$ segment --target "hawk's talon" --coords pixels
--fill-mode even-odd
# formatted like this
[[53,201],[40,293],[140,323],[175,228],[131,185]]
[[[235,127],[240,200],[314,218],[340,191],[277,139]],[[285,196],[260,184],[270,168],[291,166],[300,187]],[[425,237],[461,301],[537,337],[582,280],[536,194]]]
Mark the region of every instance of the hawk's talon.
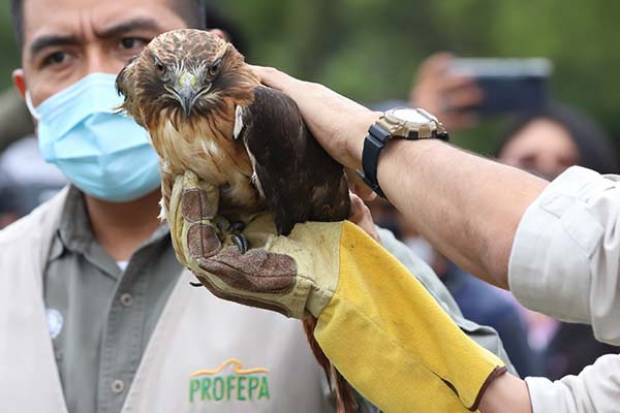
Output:
[[248,251],[249,247],[249,243],[245,236],[241,234],[232,234],[232,239],[234,243],[242,254],[244,254]]
[[236,221],[231,223],[229,228],[232,232],[239,233],[240,233],[244,231],[246,227],[246,225],[244,222],[240,221]]
[[193,287],[203,287],[203,284],[202,283],[194,282],[189,282],[189,285]]

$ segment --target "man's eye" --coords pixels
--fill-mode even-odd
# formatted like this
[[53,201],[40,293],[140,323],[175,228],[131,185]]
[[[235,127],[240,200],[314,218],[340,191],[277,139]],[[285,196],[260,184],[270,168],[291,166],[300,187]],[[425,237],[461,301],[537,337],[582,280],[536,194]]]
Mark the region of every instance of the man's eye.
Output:
[[120,46],[122,49],[129,50],[141,49],[147,45],[148,41],[148,40],[142,38],[134,37],[125,37],[127,38],[122,38],[120,41]]
[[59,51],[49,54],[43,61],[43,66],[52,65],[56,65],[64,63],[67,59],[68,57],[67,53]]

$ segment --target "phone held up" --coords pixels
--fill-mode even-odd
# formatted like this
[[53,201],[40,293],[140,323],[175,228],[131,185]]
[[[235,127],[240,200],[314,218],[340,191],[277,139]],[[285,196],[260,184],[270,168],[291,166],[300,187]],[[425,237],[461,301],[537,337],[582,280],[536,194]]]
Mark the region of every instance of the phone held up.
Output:
[[505,113],[536,110],[545,105],[548,98],[548,80],[552,72],[552,64],[547,58],[504,59],[495,58],[455,58],[450,69],[454,74],[467,76],[475,80],[482,92],[484,97],[482,101],[475,109],[481,116],[487,116]]

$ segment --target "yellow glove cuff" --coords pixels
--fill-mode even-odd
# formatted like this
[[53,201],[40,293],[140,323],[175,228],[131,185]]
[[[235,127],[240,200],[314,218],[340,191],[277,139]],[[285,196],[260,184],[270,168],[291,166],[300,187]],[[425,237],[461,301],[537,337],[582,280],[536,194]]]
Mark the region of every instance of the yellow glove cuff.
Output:
[[431,413],[457,412],[477,409],[479,398],[490,380],[505,371],[502,361],[467,337],[404,266],[355,225],[345,221],[342,228],[340,247],[339,281],[332,299],[319,316],[315,336],[322,349],[347,380],[363,395],[387,412],[410,412],[417,411]]

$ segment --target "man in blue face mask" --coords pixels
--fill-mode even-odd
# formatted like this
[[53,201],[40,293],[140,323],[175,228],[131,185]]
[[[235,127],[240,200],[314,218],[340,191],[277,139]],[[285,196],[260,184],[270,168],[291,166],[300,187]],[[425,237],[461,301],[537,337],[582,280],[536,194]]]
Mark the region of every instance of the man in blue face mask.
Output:
[[[0,411],[92,412],[151,411],[270,412],[320,412],[333,410],[322,372],[308,348],[300,323],[271,313],[221,301],[203,290],[190,287],[193,276],[182,269],[175,258],[167,227],[158,220],[160,194],[157,156],[149,146],[147,132],[114,109],[121,103],[114,89],[114,78],[121,68],[157,34],[182,27],[201,27],[204,14],[199,0],[12,0],[12,8],[22,55],[22,67],[12,77],[36,121],[40,148],[46,160],[58,166],[72,184],[65,191],[21,221],[0,233]],[[434,276],[408,256],[405,248],[384,232],[384,245],[407,263],[469,334],[495,353],[504,354],[495,334],[462,320],[454,303]]]
[[141,411],[294,411],[298,405],[309,412],[330,409],[323,387],[323,373],[304,344],[306,338],[297,322],[221,302],[203,290],[190,287],[191,276],[176,262],[167,227],[158,221],[160,189],[158,157],[150,146],[146,131],[116,110],[121,101],[114,88],[115,75],[156,35],[172,29],[203,26],[204,10],[199,0],[14,0],[12,4],[17,36],[22,51],[22,68],[13,72],[14,83],[26,101],[36,122],[40,148],[45,160],[59,167],[71,184],[61,195],[0,234],[0,277],[3,284],[0,294],[0,366],[0,411],[96,412]]

